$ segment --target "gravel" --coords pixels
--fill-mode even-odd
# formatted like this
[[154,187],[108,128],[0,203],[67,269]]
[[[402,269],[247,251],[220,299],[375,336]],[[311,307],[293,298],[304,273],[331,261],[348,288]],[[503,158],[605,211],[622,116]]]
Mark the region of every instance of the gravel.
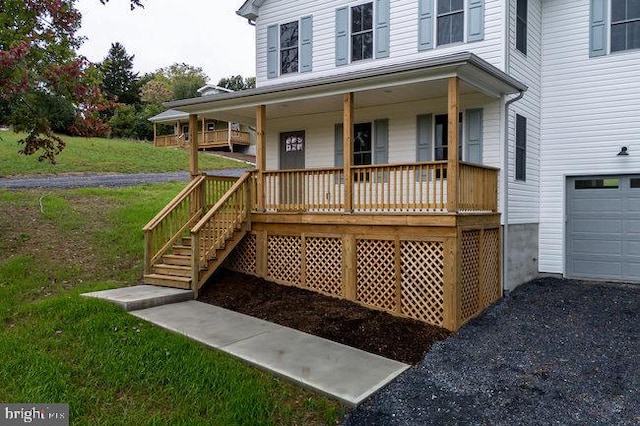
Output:
[[[149,173],[127,174],[71,174],[21,177],[0,179],[0,189],[61,189],[87,187],[125,187],[143,184],[177,181],[189,181],[189,172],[169,172],[167,173]],[[207,171],[207,174],[218,176],[232,176],[239,177],[247,169],[220,169],[218,170]]]
[[589,282],[551,278],[542,278],[519,287],[479,317],[469,323],[450,339],[437,343],[420,364],[412,368],[350,413],[344,420],[344,425],[415,425],[426,424],[449,425],[572,425],[600,424],[605,425],[640,425],[640,373],[638,332],[640,323],[640,285]]

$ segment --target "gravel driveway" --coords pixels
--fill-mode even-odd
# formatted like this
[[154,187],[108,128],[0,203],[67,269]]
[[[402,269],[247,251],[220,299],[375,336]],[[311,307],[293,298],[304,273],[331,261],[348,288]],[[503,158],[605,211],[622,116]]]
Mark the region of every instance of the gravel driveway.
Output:
[[347,425],[546,425],[557,424],[594,425],[640,425],[640,345],[638,341],[640,321],[640,285],[595,283],[549,278],[543,278],[521,286],[477,319],[472,321],[453,337],[435,345],[420,364],[412,368],[349,414],[343,423]]
[[[134,186],[142,184],[156,183],[174,181],[189,181],[189,172],[170,172],[166,173],[149,173],[127,174],[68,174],[53,176],[34,176],[11,178],[0,178],[0,189],[60,189],[86,187],[121,187]],[[232,176],[239,177],[247,169],[219,169],[205,172],[208,174],[219,176]]]

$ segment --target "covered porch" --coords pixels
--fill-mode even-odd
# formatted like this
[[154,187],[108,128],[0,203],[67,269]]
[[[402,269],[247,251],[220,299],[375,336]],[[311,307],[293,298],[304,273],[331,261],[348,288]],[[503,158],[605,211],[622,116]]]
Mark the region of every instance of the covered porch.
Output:
[[219,121],[205,115],[199,117],[198,129],[190,129],[189,124],[189,115],[175,110],[168,110],[149,119],[153,123],[154,131],[154,146],[161,147],[186,148],[190,146],[190,135],[195,133],[199,134],[198,143],[199,149],[205,149],[226,148],[231,152],[249,147],[251,143],[251,135],[249,129],[236,123],[224,122]]
[[[221,264],[232,269],[349,300],[371,307],[455,330],[501,296],[501,246],[500,215],[498,211],[499,170],[494,163],[464,161],[470,146],[459,141],[465,129],[459,112],[484,106],[501,111],[505,95],[524,90],[523,86],[470,53],[341,78],[314,81],[301,85],[284,85],[221,96],[206,101],[178,101],[168,106],[189,113],[189,123],[195,130],[202,112],[255,125],[257,137],[256,169],[242,177],[210,209],[196,185],[181,198],[188,223],[159,245],[165,254],[150,247],[151,259],[163,259],[180,239],[192,254],[187,287],[197,291]],[[401,131],[411,126],[394,124],[403,120],[416,124],[415,112],[445,115],[446,146],[432,147],[430,160],[419,162],[415,126],[409,137]],[[386,153],[371,152],[370,164],[355,165],[354,124],[380,116],[386,119],[388,142]],[[304,128],[305,167],[287,169],[282,161],[286,134]],[[193,143],[190,168],[194,181],[202,180]],[[499,132],[485,131],[497,138],[483,142],[487,152],[499,150]],[[413,155],[394,148],[413,143]],[[171,285],[158,274],[149,283]],[[151,235],[163,218],[145,230]],[[155,270],[153,262],[148,262],[148,272]],[[321,157],[323,151],[336,153]],[[392,162],[391,157],[405,160]]]

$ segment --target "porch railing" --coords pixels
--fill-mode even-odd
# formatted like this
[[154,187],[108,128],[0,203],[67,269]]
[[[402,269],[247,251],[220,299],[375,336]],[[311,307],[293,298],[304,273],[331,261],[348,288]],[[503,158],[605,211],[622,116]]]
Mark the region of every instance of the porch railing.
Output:
[[191,229],[192,247],[192,276],[194,280],[194,285],[198,286],[200,269],[206,268],[209,261],[215,257],[217,251],[224,247],[227,241],[233,234],[246,221],[251,209],[251,173],[246,173],[229,188]]
[[[199,145],[205,146],[208,145],[213,145],[226,146],[230,141],[232,144],[249,145],[250,143],[250,136],[248,132],[234,131],[232,130],[230,135],[228,129],[222,130],[198,132],[198,139]],[[185,134],[181,135],[157,135],[154,143],[156,147],[177,147],[182,148],[189,144],[185,139]]]
[[[447,212],[447,161],[414,163],[356,166],[352,167],[353,195],[353,211],[358,212]],[[344,172],[342,168],[324,168],[320,169],[263,171],[264,187],[264,209],[268,211],[289,212],[323,212],[344,211],[345,207]],[[460,163],[458,182],[458,211],[497,211],[498,169],[469,163]],[[257,173],[254,177],[253,189],[254,199],[257,188]],[[253,207],[257,207],[256,200]]]
[[199,220],[203,213],[217,202],[233,185],[237,179],[233,178],[201,175],[192,181],[159,213],[143,228],[145,235],[145,274],[150,273],[151,267],[156,262],[164,255],[168,253],[176,242],[183,236],[187,236],[191,227]]

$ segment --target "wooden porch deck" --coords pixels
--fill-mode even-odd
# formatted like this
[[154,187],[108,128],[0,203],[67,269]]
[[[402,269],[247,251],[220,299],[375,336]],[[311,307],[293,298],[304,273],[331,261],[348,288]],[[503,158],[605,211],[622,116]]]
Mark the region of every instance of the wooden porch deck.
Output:
[[[223,130],[199,132],[198,143],[198,147],[201,149],[227,147],[236,145],[243,146],[250,146],[250,136],[248,132],[234,131],[229,132],[226,128]],[[157,147],[170,147],[185,148],[189,146],[190,142],[185,140],[185,135],[156,135],[154,139],[154,145]]]

